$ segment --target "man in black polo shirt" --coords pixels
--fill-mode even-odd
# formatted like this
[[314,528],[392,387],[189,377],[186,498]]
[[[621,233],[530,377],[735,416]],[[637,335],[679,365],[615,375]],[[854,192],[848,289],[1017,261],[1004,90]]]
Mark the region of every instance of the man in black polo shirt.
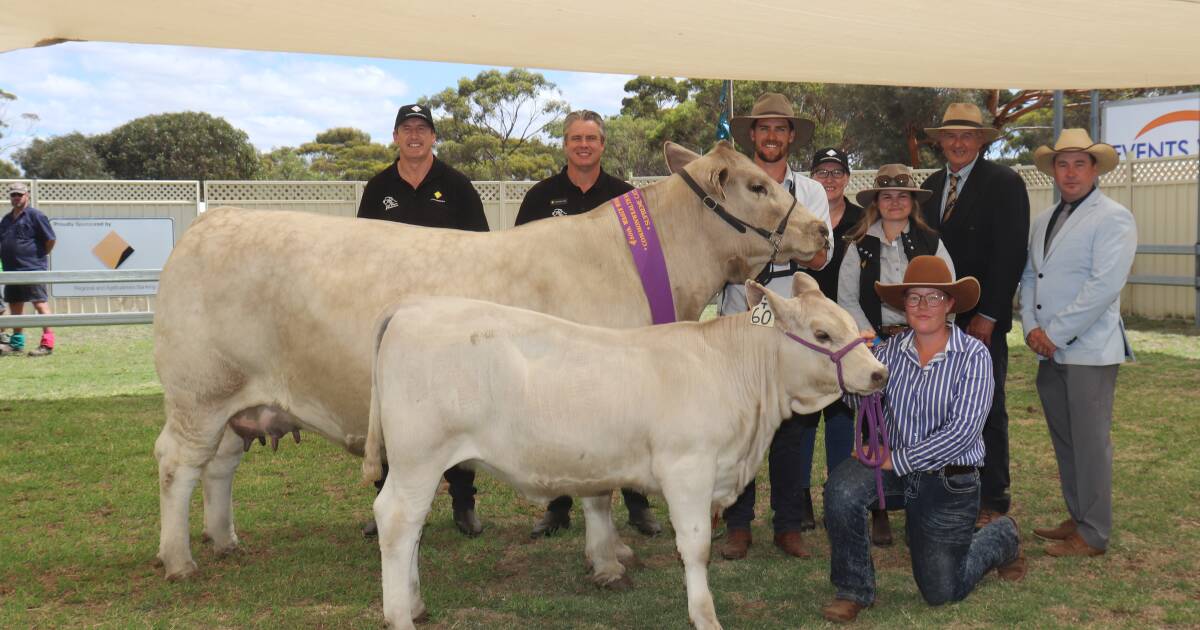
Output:
[[[386,220],[421,226],[481,231],[488,231],[488,224],[479,195],[469,179],[434,156],[433,145],[436,140],[436,130],[428,108],[414,104],[402,107],[397,114],[393,136],[399,155],[395,163],[370,179],[365,188],[357,214],[359,218]],[[456,466],[445,472],[453,505],[455,525],[466,535],[475,536],[482,532],[482,526],[474,510],[474,471]],[[363,528],[364,536],[377,536],[376,524],[372,521]],[[381,490],[388,471],[385,463],[382,477],[375,485]]]
[[[515,222],[517,226],[533,221],[550,217],[580,214],[588,211],[632,189],[631,185],[604,172],[600,165],[605,146],[605,136],[602,117],[593,111],[577,110],[568,114],[564,121],[564,148],[567,164],[560,173],[537,183],[525,194]],[[629,514],[629,523],[644,535],[652,536],[661,532],[661,527],[650,510],[647,497],[630,489],[621,489]],[[553,500],[542,518],[531,531],[531,538],[553,535],[558,529],[570,527],[571,497],[564,495]]]

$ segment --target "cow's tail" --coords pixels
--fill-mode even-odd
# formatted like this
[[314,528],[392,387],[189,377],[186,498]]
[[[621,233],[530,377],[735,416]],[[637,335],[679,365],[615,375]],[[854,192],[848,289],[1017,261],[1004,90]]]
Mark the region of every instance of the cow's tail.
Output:
[[382,338],[399,306],[394,304],[385,309],[376,322],[372,353],[372,390],[367,437],[364,448],[364,458],[362,468],[364,484],[371,484],[383,477],[383,464],[387,461],[382,426],[379,381],[379,354]]

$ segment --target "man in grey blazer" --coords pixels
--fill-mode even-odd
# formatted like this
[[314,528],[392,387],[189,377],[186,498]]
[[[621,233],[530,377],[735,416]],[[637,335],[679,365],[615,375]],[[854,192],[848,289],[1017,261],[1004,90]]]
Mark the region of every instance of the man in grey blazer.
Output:
[[1041,146],[1035,153],[1037,168],[1053,177],[1061,195],[1061,202],[1038,216],[1033,225],[1029,245],[1029,257],[1021,279],[1021,315],[1027,345],[1039,355],[1037,383],[1057,461],[1069,518],[1054,527],[1034,529],[1035,535],[1053,542],[1045,551],[1050,556],[1096,556],[1106,552],[1112,527],[1112,446],[1110,436],[1115,385],[1119,364],[1132,356],[1120,315],[1120,292],[1130,272],[1137,245],[1136,225],[1130,211],[1104,194],[1096,187],[1100,176],[1116,167],[1119,158],[1112,146],[1093,142],[1084,129],[1065,129],[1053,147]]

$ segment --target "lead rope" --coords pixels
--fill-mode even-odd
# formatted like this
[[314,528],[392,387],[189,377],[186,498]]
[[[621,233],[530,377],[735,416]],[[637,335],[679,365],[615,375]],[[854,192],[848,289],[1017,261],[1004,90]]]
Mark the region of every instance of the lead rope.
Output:
[[[882,477],[882,465],[886,455],[887,434],[881,402],[882,394],[878,392],[862,398],[856,414],[855,431],[855,447],[858,460],[863,464],[874,469],[880,510],[885,509],[885,501]],[[868,432],[867,444],[863,444],[863,435],[864,421]]]

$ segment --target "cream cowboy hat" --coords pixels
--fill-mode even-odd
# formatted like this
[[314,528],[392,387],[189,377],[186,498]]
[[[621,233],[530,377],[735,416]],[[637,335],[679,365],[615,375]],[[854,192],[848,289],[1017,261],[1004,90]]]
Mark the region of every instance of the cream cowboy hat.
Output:
[[856,200],[859,205],[865,207],[874,202],[878,193],[884,190],[892,190],[905,191],[911,193],[917,202],[923,202],[931,196],[932,192],[918,186],[908,166],[901,164],[888,164],[881,167],[878,171],[875,178],[875,187],[863,190],[856,194]]
[[767,92],[758,97],[749,116],[734,116],[731,121],[731,132],[734,139],[740,147],[753,149],[754,145],[750,137],[751,128],[757,119],[782,118],[790,121],[795,132],[795,140],[788,149],[795,151],[810,142],[815,130],[815,123],[809,120],[797,117],[790,101],[783,94]]
[[973,103],[951,103],[947,108],[944,114],[941,126],[930,128],[924,128],[925,133],[932,138],[936,138],[939,132],[946,131],[974,130],[983,133],[984,142],[991,142],[997,139],[1001,134],[999,130],[983,124],[982,111]]
[[1111,171],[1118,165],[1119,158],[1113,146],[1103,143],[1094,143],[1086,130],[1079,128],[1069,128],[1063,130],[1053,148],[1045,145],[1038,147],[1034,153],[1034,162],[1039,170],[1053,177],[1053,162],[1055,154],[1069,152],[1085,152],[1093,156],[1096,161],[1098,174],[1102,175]]
[[980,284],[975,277],[969,275],[954,282],[953,274],[943,259],[936,256],[923,255],[912,258],[906,269],[903,282],[899,284],[883,284],[877,281],[874,284],[875,291],[883,302],[902,312],[905,310],[905,292],[912,288],[935,288],[954,298],[955,304],[952,312],[961,313],[971,310],[977,304],[980,294]]

